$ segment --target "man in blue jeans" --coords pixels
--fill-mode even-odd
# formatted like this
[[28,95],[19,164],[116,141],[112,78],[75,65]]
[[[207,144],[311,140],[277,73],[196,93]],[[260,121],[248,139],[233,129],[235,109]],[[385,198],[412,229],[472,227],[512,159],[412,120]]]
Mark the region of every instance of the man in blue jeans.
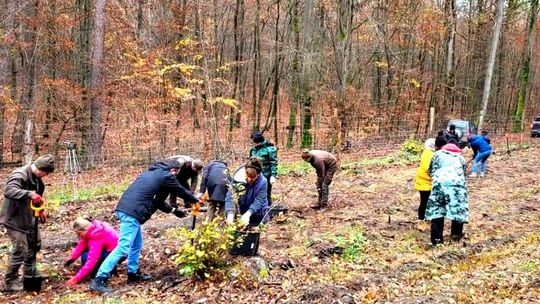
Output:
[[159,209],[167,213],[172,213],[178,217],[186,217],[185,212],[169,205],[165,200],[170,193],[190,202],[197,202],[198,200],[191,192],[180,185],[176,177],[180,169],[180,163],[176,160],[154,163],[134,181],[123,194],[115,210],[120,223],[119,239],[117,247],[110,253],[100,266],[95,278],[91,282],[90,289],[101,293],[111,292],[112,290],[107,284],[108,278],[120,259],[127,256],[128,283],[152,280],[151,276],[142,274],[139,268],[139,258],[143,243],[141,226]]
[[478,162],[481,162],[481,171],[480,176],[483,177],[485,176],[486,168],[486,163],[488,158],[492,152],[492,147],[488,141],[484,136],[474,135],[470,137],[469,141],[471,148],[474,152],[474,156],[472,169],[473,173],[469,176],[474,177],[478,176]]

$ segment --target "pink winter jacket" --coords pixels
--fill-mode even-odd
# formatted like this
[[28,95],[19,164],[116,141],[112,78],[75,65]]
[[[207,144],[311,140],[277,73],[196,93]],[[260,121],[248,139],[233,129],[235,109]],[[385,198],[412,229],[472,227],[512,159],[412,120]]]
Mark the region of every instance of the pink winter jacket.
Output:
[[97,264],[103,251],[111,252],[117,245],[119,236],[117,231],[107,223],[95,220],[86,232],[72,253],[70,257],[71,260],[76,260],[86,251],[88,251],[88,257],[86,262],[74,278],[77,284],[85,277],[92,272],[92,271]]

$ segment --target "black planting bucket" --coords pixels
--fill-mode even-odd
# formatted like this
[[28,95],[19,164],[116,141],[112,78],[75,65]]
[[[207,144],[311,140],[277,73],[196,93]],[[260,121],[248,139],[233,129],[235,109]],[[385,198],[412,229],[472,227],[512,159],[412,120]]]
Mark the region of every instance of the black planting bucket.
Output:
[[43,278],[40,276],[35,276],[25,275],[23,279],[23,287],[24,291],[31,292],[40,292],[42,287]]
[[235,240],[242,236],[243,242],[235,245],[230,251],[231,255],[249,256],[253,256],[257,255],[259,245],[260,237],[260,232],[240,231],[236,231],[235,234]]

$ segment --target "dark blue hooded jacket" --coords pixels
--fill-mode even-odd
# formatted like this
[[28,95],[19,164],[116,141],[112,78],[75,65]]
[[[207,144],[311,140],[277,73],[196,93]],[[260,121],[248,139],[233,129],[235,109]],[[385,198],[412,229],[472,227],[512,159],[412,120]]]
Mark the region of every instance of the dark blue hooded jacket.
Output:
[[170,172],[171,166],[167,163],[161,161],[150,166],[148,170],[140,174],[137,178],[128,188],[121,197],[115,211],[120,211],[134,217],[142,224],[144,223],[159,209],[165,212],[171,212],[172,208],[168,203],[165,203],[165,198],[170,194],[174,194],[190,202],[198,202],[197,198],[188,190],[181,186],[175,176]]
[[485,152],[490,151],[492,150],[492,146],[488,143],[484,137],[477,135],[473,135],[475,136],[472,136],[469,142],[470,145],[473,150],[473,151],[477,151],[481,153]]

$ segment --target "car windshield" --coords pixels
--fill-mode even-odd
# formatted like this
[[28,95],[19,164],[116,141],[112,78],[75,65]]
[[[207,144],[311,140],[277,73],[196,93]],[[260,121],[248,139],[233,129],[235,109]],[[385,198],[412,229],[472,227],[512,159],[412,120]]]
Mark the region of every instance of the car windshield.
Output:
[[451,120],[449,123],[450,126],[452,124],[456,126],[456,128],[459,128],[463,130],[467,130],[467,125],[466,121],[455,120]]

